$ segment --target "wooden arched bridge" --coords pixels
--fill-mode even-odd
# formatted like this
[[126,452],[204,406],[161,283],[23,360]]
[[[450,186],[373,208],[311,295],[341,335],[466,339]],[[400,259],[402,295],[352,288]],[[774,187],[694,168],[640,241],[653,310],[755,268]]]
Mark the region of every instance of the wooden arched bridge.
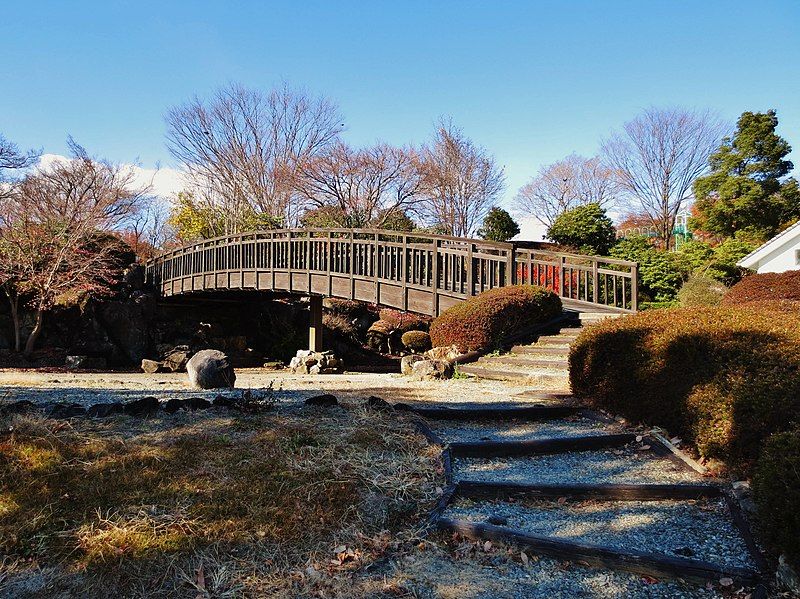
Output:
[[482,240],[381,230],[341,229],[285,229],[236,234],[200,241],[163,254],[147,263],[147,278],[165,296],[224,290],[261,290],[309,295],[312,299],[312,346],[320,344],[322,296],[349,299],[435,316],[455,304],[488,289],[515,284],[539,284],[553,289],[561,297],[565,307],[586,311],[636,312],[637,306],[637,264],[633,262],[537,249],[530,244],[493,242]]

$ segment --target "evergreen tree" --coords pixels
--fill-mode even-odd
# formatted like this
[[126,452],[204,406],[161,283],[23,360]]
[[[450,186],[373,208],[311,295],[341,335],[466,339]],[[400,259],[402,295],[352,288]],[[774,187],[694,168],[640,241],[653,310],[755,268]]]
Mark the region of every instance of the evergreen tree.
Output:
[[556,243],[574,248],[582,253],[606,255],[615,242],[615,229],[611,220],[606,214],[605,210],[597,203],[590,203],[567,211],[558,216],[548,230],[547,237]]
[[740,116],[734,136],[724,138],[719,150],[710,157],[711,173],[696,180],[694,187],[697,215],[692,224],[695,228],[726,237],[733,237],[737,231],[754,240],[765,241],[800,217],[800,193],[796,179],[784,179],[794,166],[786,157],[791,151],[790,145],[775,132],[778,122],[775,110],[764,113],[745,112]]
[[506,210],[498,207],[492,207],[483,220],[482,226],[478,231],[478,235],[484,239],[492,241],[504,242],[509,240],[521,232],[518,224]]

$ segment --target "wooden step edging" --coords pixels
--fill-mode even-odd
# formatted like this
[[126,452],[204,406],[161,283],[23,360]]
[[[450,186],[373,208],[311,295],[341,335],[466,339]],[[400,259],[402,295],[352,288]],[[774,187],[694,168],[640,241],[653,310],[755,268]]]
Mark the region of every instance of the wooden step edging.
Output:
[[582,562],[594,567],[623,570],[645,576],[677,578],[702,583],[710,582],[718,583],[721,577],[730,577],[735,584],[751,586],[761,583],[760,572],[749,568],[724,566],[698,560],[663,554],[645,552],[632,549],[622,550],[604,546],[535,535],[504,527],[441,517],[437,523],[438,529],[457,533],[468,538],[514,544],[523,549],[528,549],[535,553],[565,560]]
[[588,484],[531,484],[507,482],[494,482],[461,480],[456,483],[454,498],[483,499],[499,500],[518,499],[569,498],[620,501],[690,500],[719,497],[723,494],[719,485],[709,484],[614,484],[610,483]]
[[449,444],[454,457],[508,457],[560,453],[572,451],[584,451],[625,445],[636,440],[637,435],[630,433],[575,436],[532,440],[508,441],[453,442]]
[[562,405],[555,406],[541,405],[520,407],[498,408],[437,408],[413,407],[407,404],[399,403],[394,405],[395,409],[403,411],[409,411],[424,418],[433,420],[473,421],[512,419],[525,419],[533,421],[537,420],[563,418],[577,413],[582,409],[576,406]]

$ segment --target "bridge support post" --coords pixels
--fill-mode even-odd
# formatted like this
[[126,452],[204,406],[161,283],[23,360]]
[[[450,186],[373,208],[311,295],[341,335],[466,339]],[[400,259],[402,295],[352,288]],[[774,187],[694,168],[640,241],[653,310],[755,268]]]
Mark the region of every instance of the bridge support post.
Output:
[[315,295],[311,295],[309,303],[310,308],[309,323],[309,350],[318,352],[323,351],[323,300],[322,296]]

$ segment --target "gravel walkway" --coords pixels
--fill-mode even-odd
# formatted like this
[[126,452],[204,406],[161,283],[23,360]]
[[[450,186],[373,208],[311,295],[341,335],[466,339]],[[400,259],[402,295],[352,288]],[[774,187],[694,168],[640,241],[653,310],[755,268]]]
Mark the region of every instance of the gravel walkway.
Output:
[[633,447],[613,450],[586,451],[515,458],[459,458],[454,460],[454,474],[456,479],[463,479],[496,482],[508,482],[538,484],[605,483],[667,483],[698,482],[697,474],[681,467],[671,460],[657,456],[652,450],[638,451]]
[[726,566],[754,567],[746,547],[732,521],[724,498],[699,501],[607,502],[579,501],[560,505],[554,501],[541,501],[518,504],[503,502],[479,502],[462,500],[446,509],[445,517],[485,523],[491,516],[505,521],[501,525],[538,535],[584,542],[618,548],[668,554],[702,560]]
[[421,599],[675,599],[719,599],[732,596],[729,592],[721,595],[717,589],[685,584],[674,580],[655,580],[624,572],[595,569],[557,560],[530,555],[528,565],[523,565],[517,548],[493,545],[487,552],[477,543],[474,549],[466,555],[428,548],[416,552],[392,568],[391,578],[400,582],[401,587],[410,591],[409,595]]
[[578,436],[596,434],[610,434],[621,432],[622,427],[614,425],[609,425],[588,418],[576,417],[571,419],[555,420],[545,420],[534,422],[518,420],[469,423],[454,421],[433,421],[428,424],[434,432],[446,442],[505,441],[516,441],[520,440]]

